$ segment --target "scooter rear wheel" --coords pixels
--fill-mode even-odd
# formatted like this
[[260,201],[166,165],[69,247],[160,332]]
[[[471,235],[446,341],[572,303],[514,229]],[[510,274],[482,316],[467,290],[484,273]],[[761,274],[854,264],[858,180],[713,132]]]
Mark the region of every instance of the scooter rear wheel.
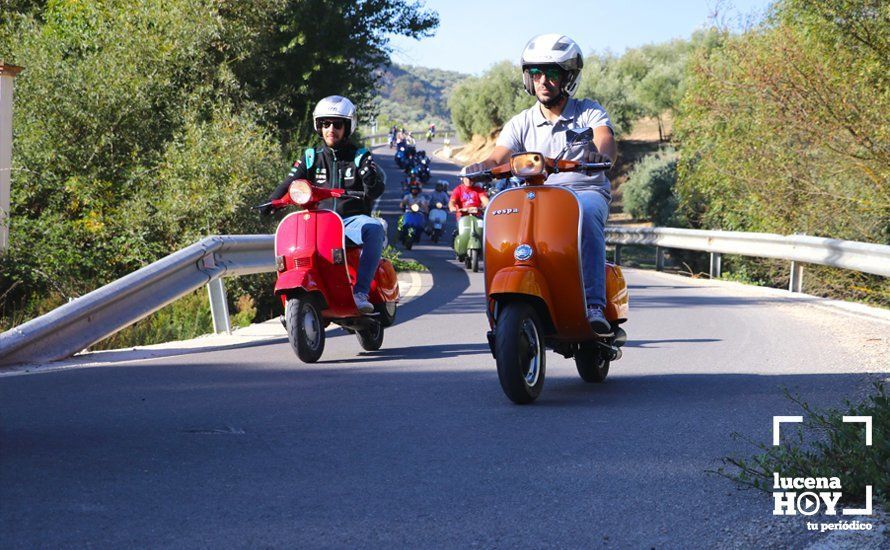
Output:
[[285,323],[289,341],[292,348],[300,360],[306,363],[314,363],[320,358],[324,350],[325,342],[324,324],[321,315],[321,308],[317,299],[311,296],[306,296],[302,299],[292,298],[288,299],[285,315]]
[[373,322],[372,326],[367,329],[357,331],[356,333],[360,344],[363,349],[369,351],[374,351],[379,350],[382,344],[384,336],[384,328],[382,324],[378,322]]
[[471,266],[474,273],[479,271],[480,251],[477,249],[472,249],[470,252]]
[[609,373],[610,361],[603,356],[603,354],[594,343],[583,343],[574,356],[577,371],[584,381],[590,383],[601,383],[605,381]]
[[495,336],[496,360],[499,379],[502,389],[509,399],[518,404],[527,404],[533,402],[540,394],[544,385],[546,365],[543,332],[537,314],[529,304],[520,301],[506,304],[498,317]]

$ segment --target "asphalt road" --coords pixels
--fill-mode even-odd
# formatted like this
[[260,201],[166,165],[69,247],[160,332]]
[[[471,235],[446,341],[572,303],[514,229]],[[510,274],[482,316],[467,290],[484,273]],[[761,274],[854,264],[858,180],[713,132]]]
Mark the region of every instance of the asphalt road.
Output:
[[[545,392],[534,406],[516,407],[503,396],[486,342],[482,275],[464,271],[446,246],[422,243],[408,254],[428,265],[435,283],[430,292],[402,307],[379,352],[362,352],[355,337],[332,328],[321,362],[301,365],[283,338],[262,344],[43,373],[0,377],[0,547],[112,546],[169,547],[568,547],[665,548],[805,545],[818,537],[806,531],[804,517],[780,520],[772,516],[772,497],[710,473],[726,455],[748,456],[757,449],[729,436],[736,431],[756,442],[771,442],[771,416],[801,413],[782,393],[785,387],[815,406],[837,405],[846,396],[859,395],[874,377],[886,378],[890,322],[765,290],[627,269],[631,298],[628,344],[605,384],[584,384],[570,361],[549,353]],[[393,216],[398,199],[398,176],[392,172],[381,208]],[[390,171],[393,163],[383,148],[378,162]],[[438,162],[433,180],[455,168]]]

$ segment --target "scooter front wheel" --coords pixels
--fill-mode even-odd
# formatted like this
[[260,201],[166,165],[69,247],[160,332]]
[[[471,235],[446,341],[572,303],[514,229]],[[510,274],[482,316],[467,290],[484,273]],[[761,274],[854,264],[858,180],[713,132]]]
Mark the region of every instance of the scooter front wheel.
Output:
[[295,298],[288,298],[285,315],[285,323],[289,341],[292,348],[301,361],[308,363],[314,363],[320,358],[324,350],[325,342],[324,324],[321,317],[321,308],[317,300],[309,295],[301,299]]
[[601,383],[605,381],[609,372],[610,362],[597,347],[594,343],[589,342],[581,344],[574,357],[577,371],[584,381],[590,383]]
[[496,359],[499,381],[504,392],[514,403],[525,404],[533,402],[541,393],[545,378],[545,348],[541,324],[535,311],[529,304],[522,302],[515,302],[506,304],[498,318],[495,333]]

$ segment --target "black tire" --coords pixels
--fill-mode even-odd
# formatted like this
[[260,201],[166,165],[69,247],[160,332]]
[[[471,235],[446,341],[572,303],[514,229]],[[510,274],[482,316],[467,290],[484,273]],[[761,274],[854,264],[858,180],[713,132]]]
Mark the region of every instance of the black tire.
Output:
[[431,239],[433,243],[438,243],[442,232],[441,229],[434,229],[432,234]]
[[479,265],[480,255],[478,249],[472,249],[470,252],[471,264],[473,272],[479,272]]
[[317,299],[307,295],[302,299],[292,298],[288,299],[285,315],[285,320],[288,339],[292,348],[300,360],[306,363],[314,363],[320,358],[324,350],[325,340],[324,323],[321,316],[321,308]]
[[375,308],[378,313],[378,320],[383,327],[388,327],[393,325],[396,317],[397,309],[397,302],[384,302],[376,305]]
[[575,354],[574,358],[577,370],[582,379],[586,382],[591,383],[601,383],[605,381],[609,373],[610,361],[603,356],[603,354],[594,343],[583,343]]
[[379,350],[382,344],[384,336],[384,328],[382,324],[378,322],[373,322],[370,328],[356,331],[359,342],[362,348],[367,351],[374,351]]
[[405,237],[403,241],[404,245],[407,250],[411,250],[415,240],[414,230],[410,228],[406,231]]
[[466,269],[471,269],[472,264],[471,255],[470,253],[465,254],[464,263]]
[[502,389],[509,399],[518,404],[527,404],[533,402],[540,394],[544,384],[546,367],[544,337],[540,322],[534,310],[529,304],[522,302],[509,303],[501,310],[496,327],[495,340],[497,371]]

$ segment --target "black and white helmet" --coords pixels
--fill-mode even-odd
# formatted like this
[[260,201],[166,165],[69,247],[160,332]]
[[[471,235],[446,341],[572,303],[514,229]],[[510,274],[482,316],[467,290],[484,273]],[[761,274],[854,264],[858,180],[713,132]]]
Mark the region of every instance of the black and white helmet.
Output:
[[343,119],[346,123],[344,138],[348,138],[355,129],[357,121],[356,114],[356,109],[353,103],[349,99],[336,95],[323,98],[317,105],[313,111],[314,127],[321,136],[320,119],[325,119],[336,118]]
[[570,97],[574,94],[580,82],[580,76],[583,65],[583,58],[581,50],[577,43],[570,38],[560,34],[552,33],[539,35],[531,39],[527,44],[523,52],[521,60],[521,68],[523,72],[523,83],[526,90],[530,95],[535,95],[533,80],[526,69],[533,66],[555,65],[567,72],[567,77],[562,85],[563,92]]

